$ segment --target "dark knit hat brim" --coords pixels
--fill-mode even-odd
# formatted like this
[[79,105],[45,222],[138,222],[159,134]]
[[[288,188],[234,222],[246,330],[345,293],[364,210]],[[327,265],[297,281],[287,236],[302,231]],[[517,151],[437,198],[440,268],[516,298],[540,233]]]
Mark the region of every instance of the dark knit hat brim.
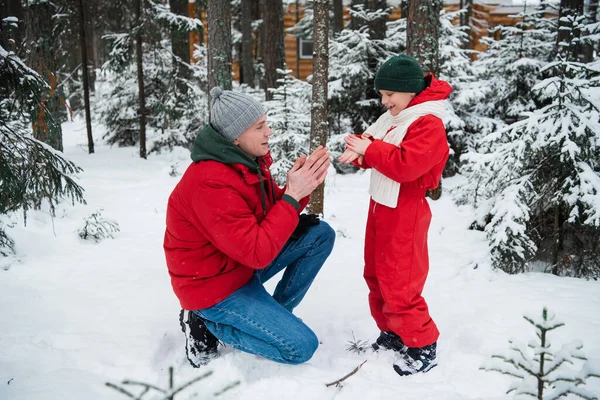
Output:
[[425,85],[424,79],[398,79],[377,77],[375,80],[375,89],[379,91],[380,90],[386,90],[396,92],[416,93],[420,93],[424,89]]

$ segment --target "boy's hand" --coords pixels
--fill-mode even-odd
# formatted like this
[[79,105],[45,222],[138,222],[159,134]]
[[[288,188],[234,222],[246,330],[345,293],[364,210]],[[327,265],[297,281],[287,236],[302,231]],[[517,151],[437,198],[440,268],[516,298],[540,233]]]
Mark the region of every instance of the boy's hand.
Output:
[[368,138],[356,135],[349,135],[343,138],[345,142],[348,150],[350,150],[362,156],[364,156],[367,149],[372,142]]
[[347,149],[345,151],[338,159],[340,162],[349,164],[353,162],[355,160],[357,160],[358,164],[362,166],[363,156],[351,150]]

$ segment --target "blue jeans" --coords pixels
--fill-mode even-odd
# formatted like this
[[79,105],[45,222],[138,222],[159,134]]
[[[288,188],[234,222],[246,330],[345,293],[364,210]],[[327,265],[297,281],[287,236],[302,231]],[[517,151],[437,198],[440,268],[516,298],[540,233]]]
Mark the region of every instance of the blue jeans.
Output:
[[[291,364],[300,364],[310,359],[318,347],[318,339],[311,329],[291,312],[300,303],[320,269],[332,250],[335,238],[335,231],[326,223],[322,221],[317,225],[311,226],[303,236],[296,240],[289,240],[276,258],[264,269],[256,271],[249,282],[220,302],[211,307],[193,311],[203,318],[208,329],[222,342],[240,350],[282,363]],[[263,283],[285,268],[285,271],[272,296],[263,288]]]

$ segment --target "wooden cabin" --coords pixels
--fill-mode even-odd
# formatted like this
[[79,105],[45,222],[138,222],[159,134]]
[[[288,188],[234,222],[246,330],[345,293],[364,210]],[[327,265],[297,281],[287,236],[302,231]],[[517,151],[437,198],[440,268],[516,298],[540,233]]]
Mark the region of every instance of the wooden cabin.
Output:
[[[480,51],[485,51],[485,46],[478,40],[483,36],[489,35],[488,30],[498,25],[513,26],[519,21],[513,16],[523,11],[523,5],[519,6],[517,1],[509,0],[473,0],[472,23],[474,27],[472,31],[471,48]],[[287,4],[284,13],[284,32],[285,58],[288,69],[292,70],[295,77],[305,80],[312,72],[312,59],[313,43],[309,40],[304,40],[288,33],[287,30],[292,27],[302,18],[304,13],[302,5],[303,1],[298,1],[298,10],[295,4]],[[387,1],[388,6],[392,8],[389,20],[395,20],[401,18],[400,1],[396,0]],[[463,0],[444,0],[444,9],[448,11],[456,11],[462,6]],[[190,36],[190,54],[193,54],[194,44],[199,42],[199,32],[192,32]],[[188,11],[188,16],[195,16],[196,9],[194,0],[190,0]],[[239,78],[239,66],[234,59],[233,66],[234,80]],[[344,22],[348,22],[350,18],[347,8],[344,8]],[[201,21],[206,22],[205,15],[201,15]],[[204,41],[206,44],[206,30],[204,30]],[[529,5],[529,9],[535,5]]]

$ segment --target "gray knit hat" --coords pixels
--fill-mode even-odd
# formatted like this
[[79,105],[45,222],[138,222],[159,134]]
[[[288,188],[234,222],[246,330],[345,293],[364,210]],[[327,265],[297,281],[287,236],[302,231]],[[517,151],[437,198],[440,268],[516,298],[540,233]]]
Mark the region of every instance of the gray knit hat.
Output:
[[219,87],[215,87],[210,91],[211,99],[211,111],[210,122],[214,129],[223,137],[231,141],[236,139],[259,119],[266,114],[260,102],[248,95],[228,90],[223,90]]

